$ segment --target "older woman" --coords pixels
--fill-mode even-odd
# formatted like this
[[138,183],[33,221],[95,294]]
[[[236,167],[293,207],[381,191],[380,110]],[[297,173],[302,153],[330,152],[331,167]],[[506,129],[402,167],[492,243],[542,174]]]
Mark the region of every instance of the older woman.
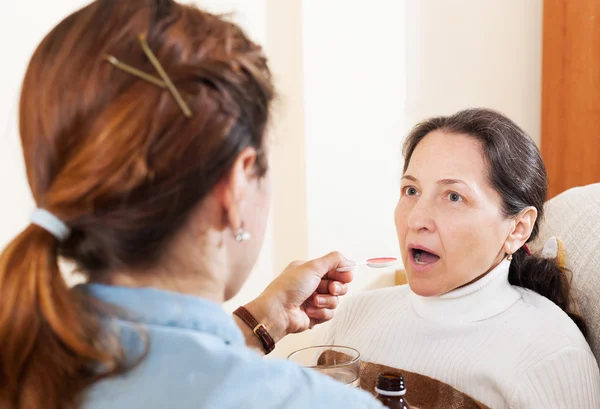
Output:
[[356,347],[365,360],[428,376],[449,384],[492,408],[568,408],[589,409],[600,408],[600,376],[598,366],[585,339],[586,327],[571,301],[568,277],[554,261],[531,255],[525,243],[536,238],[546,196],[547,179],[544,165],[536,145],[517,125],[503,115],[489,110],[472,109],[447,117],[432,118],[416,126],[408,136],[404,148],[405,160],[400,197],[395,214],[397,233],[409,285],[360,294],[341,308],[327,337],[327,342]]
[[[351,276],[334,271],[349,262],[337,253],[289,268],[255,300],[237,311],[235,319],[225,313],[220,304],[237,294],[259,256],[270,199],[265,134],[273,92],[270,74],[260,47],[251,42],[237,26],[193,7],[166,0],[97,0],[64,20],[45,37],[33,56],[22,88],[20,130],[29,183],[39,208],[33,213],[32,222],[0,255],[0,408],[174,408],[244,408],[381,407],[368,393],[349,389],[327,377],[284,361],[260,359],[285,334],[302,331],[330,318]],[[70,290],[60,274],[59,257],[72,261],[88,278],[90,283]]]

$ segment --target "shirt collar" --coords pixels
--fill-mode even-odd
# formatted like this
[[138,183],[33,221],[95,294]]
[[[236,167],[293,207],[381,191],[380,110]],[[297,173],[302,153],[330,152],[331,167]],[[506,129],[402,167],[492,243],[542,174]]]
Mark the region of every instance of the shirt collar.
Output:
[[148,287],[142,288],[136,288],[113,286],[98,284],[84,284],[76,287],[104,302],[116,306],[125,313],[125,319],[147,325],[153,325],[184,329],[212,334],[221,338],[228,344],[244,344],[245,340],[241,331],[231,316],[224,311],[221,305],[202,298]]

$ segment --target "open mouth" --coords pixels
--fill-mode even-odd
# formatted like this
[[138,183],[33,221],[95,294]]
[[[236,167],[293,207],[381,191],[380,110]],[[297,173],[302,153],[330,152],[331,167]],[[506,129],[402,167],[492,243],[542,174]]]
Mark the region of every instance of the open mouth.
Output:
[[439,256],[431,252],[418,248],[411,248],[410,253],[411,257],[415,264],[422,265],[428,265],[436,263],[440,258]]

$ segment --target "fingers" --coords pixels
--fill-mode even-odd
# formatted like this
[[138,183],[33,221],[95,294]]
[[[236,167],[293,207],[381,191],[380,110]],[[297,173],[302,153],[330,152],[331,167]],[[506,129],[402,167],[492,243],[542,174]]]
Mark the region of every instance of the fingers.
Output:
[[305,311],[311,322],[311,328],[315,325],[331,320],[334,317],[335,311],[339,304],[339,297],[334,295],[326,295],[315,293],[308,301]]
[[334,310],[330,309],[317,309],[313,307],[309,307],[306,311],[307,316],[313,321],[320,323],[325,322],[331,320],[334,316]]
[[339,297],[334,295],[329,295],[315,294],[312,298],[310,305],[310,307],[316,307],[322,309],[322,308],[331,309],[336,309],[339,304]]
[[320,282],[317,288],[316,292],[319,294],[328,294],[335,295],[339,296],[344,295],[348,292],[348,288],[347,284],[345,284],[331,280],[325,279]]
[[341,282],[342,283],[349,283],[353,281],[354,276],[353,272],[340,272],[333,270],[335,271],[332,271],[328,272],[327,277],[328,279]]
[[324,309],[322,308],[331,309],[336,309],[339,305],[339,297],[334,295],[326,295],[315,293],[306,301],[305,306],[307,312],[309,308],[318,309]]
[[339,267],[343,267],[352,266],[356,264],[351,261],[346,259],[341,253],[337,252],[332,252],[320,258],[315,259],[308,262],[308,264],[313,271],[321,277],[323,277],[328,273],[332,271]]

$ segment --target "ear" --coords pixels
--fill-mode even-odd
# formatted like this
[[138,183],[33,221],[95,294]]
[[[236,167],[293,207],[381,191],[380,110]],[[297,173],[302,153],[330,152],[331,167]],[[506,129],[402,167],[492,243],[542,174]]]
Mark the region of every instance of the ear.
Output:
[[504,245],[504,249],[507,254],[513,254],[527,242],[531,234],[537,218],[537,209],[532,206],[526,208],[522,211],[513,219],[513,223],[511,225],[511,229]]
[[243,209],[246,196],[251,185],[256,179],[255,165],[257,157],[257,153],[255,149],[251,147],[247,147],[239,153],[234,163],[229,171],[221,180],[217,185],[215,190],[217,198],[223,208],[225,221],[234,232],[243,225]]

